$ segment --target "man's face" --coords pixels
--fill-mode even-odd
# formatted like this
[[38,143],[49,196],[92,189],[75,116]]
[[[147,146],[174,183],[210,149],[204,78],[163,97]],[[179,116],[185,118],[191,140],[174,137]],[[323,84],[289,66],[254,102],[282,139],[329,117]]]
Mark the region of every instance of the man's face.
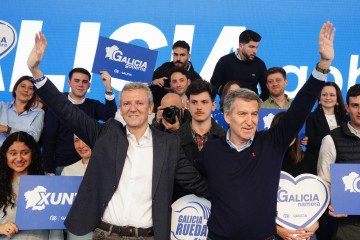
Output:
[[360,131],[360,96],[355,96],[357,97],[349,97],[349,104],[347,104],[345,105],[346,109],[349,114],[351,122],[350,122],[352,126],[356,129]]
[[180,109],[182,109],[182,104],[181,99],[178,95],[173,93],[168,93],[170,94],[166,94],[161,101],[161,106],[164,107],[176,106],[177,107]]
[[71,94],[77,98],[83,98],[90,87],[90,82],[89,77],[85,74],[77,72],[76,72],[72,74],[72,77],[69,81],[68,79],[68,84],[71,89]]
[[288,81],[287,79],[284,79],[283,75],[280,73],[272,73],[274,74],[270,74],[267,78],[267,82],[266,84],[271,96],[278,97],[284,94],[285,89],[286,85],[287,87]]
[[186,79],[188,78],[180,72],[174,72],[171,76],[171,81],[170,83],[172,88],[174,92],[181,96],[186,93],[187,88],[190,84],[191,80],[190,79]]
[[211,112],[215,110],[217,102],[212,102],[211,98],[208,92],[202,92],[202,93],[195,95],[190,95],[189,104],[189,110],[191,114],[192,118],[192,121],[203,122],[211,118]]
[[147,126],[148,122],[148,115],[152,114],[153,107],[153,103],[149,104],[148,99],[148,93],[142,88],[138,89],[123,91],[120,97],[121,104],[119,108],[122,116],[124,119],[128,128],[132,129],[137,128],[142,128]]
[[240,142],[247,143],[255,133],[257,129],[258,119],[259,106],[257,100],[246,100],[242,98],[234,98],[232,112],[229,114],[225,112],[224,115],[225,121],[230,125],[231,133],[231,139],[236,139],[236,142]]
[[239,43],[239,53],[244,59],[242,60],[251,61],[255,58],[258,49],[259,43],[260,42],[251,41],[250,42],[245,44],[241,43]]
[[185,68],[187,65],[190,58],[190,52],[189,54],[186,48],[184,48],[178,47],[173,50],[173,61],[175,65],[175,66]]

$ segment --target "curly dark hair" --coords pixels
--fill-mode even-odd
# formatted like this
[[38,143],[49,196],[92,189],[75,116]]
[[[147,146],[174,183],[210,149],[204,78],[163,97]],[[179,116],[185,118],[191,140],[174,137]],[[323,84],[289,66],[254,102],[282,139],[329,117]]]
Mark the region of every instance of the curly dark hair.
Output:
[[4,217],[7,213],[6,209],[10,206],[12,209],[15,205],[16,196],[12,188],[13,170],[8,166],[7,161],[7,153],[8,149],[12,146],[14,142],[23,142],[31,151],[31,162],[28,169],[28,175],[44,175],[44,171],[41,156],[41,152],[40,148],[37,143],[32,136],[25,132],[22,131],[13,133],[7,137],[0,148],[0,204],[0,208],[3,208]]

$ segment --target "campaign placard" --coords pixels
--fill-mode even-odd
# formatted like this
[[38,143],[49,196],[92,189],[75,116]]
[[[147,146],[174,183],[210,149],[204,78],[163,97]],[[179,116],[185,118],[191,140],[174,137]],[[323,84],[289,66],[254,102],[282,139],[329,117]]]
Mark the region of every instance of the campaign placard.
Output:
[[[288,109],[274,109],[260,108],[259,115],[258,127],[257,129],[258,131],[267,130],[270,128],[271,124],[272,121],[276,114],[280,112],[286,111]],[[300,141],[305,137],[305,123],[304,125],[300,131],[299,133]]]
[[138,82],[151,83],[152,78],[158,53],[157,51],[122,42],[100,36],[99,39],[93,65],[92,72],[97,74],[101,71],[107,71],[112,77],[123,80]]
[[331,192],[332,206],[334,209],[334,213],[337,214],[360,215],[360,168],[360,164],[343,164],[338,163],[334,164],[330,164],[331,184]]
[[323,180],[317,176],[310,174],[302,174],[294,178],[289,174],[282,171],[280,177],[280,181],[277,196],[277,212],[276,223],[285,228],[295,230],[295,229],[308,227],[315,223],[320,218],[324,211],[326,211],[330,198],[330,193],[328,188]]
[[83,177],[75,176],[26,176],[24,175],[20,177],[20,182],[17,206],[16,220],[16,224],[20,230],[59,229],[65,229],[64,222],[77,194],[77,192]]
[[210,215],[211,203],[207,199],[198,197],[192,194],[191,195],[187,195],[179,199],[172,204],[171,232],[170,240],[206,240],[208,232],[207,223],[208,219]]
[[17,35],[16,31],[13,26],[8,23],[4,21],[0,20],[0,59],[4,58],[9,52],[13,49],[17,42]]

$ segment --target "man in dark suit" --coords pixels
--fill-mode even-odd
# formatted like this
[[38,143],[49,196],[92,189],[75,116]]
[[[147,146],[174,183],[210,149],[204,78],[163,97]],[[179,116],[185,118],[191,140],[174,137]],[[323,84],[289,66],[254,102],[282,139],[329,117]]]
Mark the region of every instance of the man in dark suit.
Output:
[[121,113],[126,123],[126,128],[119,122],[113,119],[101,124],[87,116],[69,102],[40,71],[39,66],[46,49],[47,43],[44,35],[40,32],[35,38],[35,45],[28,59],[28,66],[33,76],[38,95],[53,109],[60,119],[66,123],[92,150],[92,156],[86,172],[73,205],[66,219],[65,224],[69,231],[77,235],[83,235],[95,229],[93,239],[121,239],[129,237],[142,237],[147,240],[154,239],[169,239],[170,235],[171,212],[170,210],[174,180],[178,182],[187,189],[201,196],[208,195],[207,183],[198,173],[185,156],[180,146],[179,137],[149,128],[147,118],[153,111],[153,101],[151,92],[148,87],[140,83],[131,83],[126,85],[120,94],[119,103]]

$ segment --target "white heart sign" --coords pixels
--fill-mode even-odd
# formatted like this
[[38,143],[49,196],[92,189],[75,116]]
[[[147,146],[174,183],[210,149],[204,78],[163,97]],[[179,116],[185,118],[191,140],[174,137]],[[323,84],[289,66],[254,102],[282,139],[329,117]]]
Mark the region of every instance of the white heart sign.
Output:
[[0,20],[0,59],[1,59],[7,55],[14,47],[16,45],[17,39],[17,35],[15,29],[8,23]]
[[285,228],[294,230],[300,228],[308,227],[317,221],[327,208],[330,198],[329,190],[324,181],[315,175],[309,174],[302,174],[294,178],[289,174],[282,171],[281,173],[277,197],[277,214],[276,223]]

